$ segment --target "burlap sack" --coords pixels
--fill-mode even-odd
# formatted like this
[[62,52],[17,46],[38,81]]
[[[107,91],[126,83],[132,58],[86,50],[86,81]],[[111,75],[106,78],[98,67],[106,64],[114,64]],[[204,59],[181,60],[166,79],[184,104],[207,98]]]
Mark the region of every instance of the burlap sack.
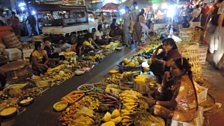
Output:
[[6,47],[7,48],[21,48],[21,46],[22,48],[21,43],[17,37],[14,33],[10,33],[6,35],[3,37],[3,40]]

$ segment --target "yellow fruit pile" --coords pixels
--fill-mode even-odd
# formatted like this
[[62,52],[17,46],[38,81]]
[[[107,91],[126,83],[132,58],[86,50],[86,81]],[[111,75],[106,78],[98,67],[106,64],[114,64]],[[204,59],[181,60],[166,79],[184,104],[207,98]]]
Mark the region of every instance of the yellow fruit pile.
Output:
[[134,80],[136,84],[146,84],[148,80],[148,77],[145,75],[138,75]]
[[150,44],[139,51],[137,54],[141,54],[145,52],[149,52],[151,49],[155,49],[160,45],[162,44],[160,43],[152,43],[154,44]]
[[[122,62],[121,65],[123,65],[123,66],[136,67],[139,66],[141,63],[140,59],[138,62],[138,59],[136,58],[136,59],[131,59],[130,61],[129,59],[125,58],[123,60]],[[140,62],[139,61],[140,61]]]
[[119,95],[122,103],[123,105],[121,112],[122,122],[121,120],[122,125],[127,126],[131,125],[132,123],[131,115],[135,114],[136,113],[136,109],[138,105],[139,101],[138,103],[138,100],[142,95],[138,92],[131,90],[126,90]]
[[102,126],[114,126],[119,123],[121,122],[122,118],[120,115],[120,111],[117,109],[115,109],[112,113],[111,115],[108,111],[105,115],[104,114],[103,121],[106,122],[101,125]]
[[85,41],[83,43],[84,46],[88,46],[88,47],[92,46],[91,42]]

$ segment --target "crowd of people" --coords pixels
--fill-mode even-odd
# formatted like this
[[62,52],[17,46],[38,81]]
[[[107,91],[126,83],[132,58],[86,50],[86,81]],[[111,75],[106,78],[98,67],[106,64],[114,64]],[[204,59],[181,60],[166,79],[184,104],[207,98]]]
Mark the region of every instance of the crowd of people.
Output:
[[[23,22],[21,22],[19,18],[16,13],[17,12],[11,11],[11,13],[10,15],[9,13],[7,17],[4,13],[4,9],[0,8],[0,26],[10,26],[12,27],[15,34],[19,36],[20,36],[26,32],[30,31],[30,36],[34,35],[38,35],[37,24],[37,22],[36,17],[29,12],[27,17],[25,21],[24,19],[25,26],[29,25],[31,27],[28,27],[24,28],[28,30],[28,31],[23,31],[24,29],[22,29]],[[30,30],[28,29],[30,28]]]

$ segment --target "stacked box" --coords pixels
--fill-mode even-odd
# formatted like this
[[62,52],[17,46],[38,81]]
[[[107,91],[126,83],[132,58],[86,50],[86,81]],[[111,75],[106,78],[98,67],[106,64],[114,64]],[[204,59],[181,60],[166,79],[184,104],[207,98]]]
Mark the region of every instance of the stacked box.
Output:
[[5,49],[6,53],[8,57],[9,61],[15,61],[22,58],[22,54],[21,50],[20,50],[17,48],[11,48],[9,49]]

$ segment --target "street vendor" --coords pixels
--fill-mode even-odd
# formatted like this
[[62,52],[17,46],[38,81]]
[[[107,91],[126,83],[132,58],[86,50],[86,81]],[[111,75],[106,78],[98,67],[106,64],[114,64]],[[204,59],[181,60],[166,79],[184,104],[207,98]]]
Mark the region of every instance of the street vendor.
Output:
[[100,49],[100,46],[99,48],[98,44],[95,43],[91,35],[92,34],[87,34],[83,43],[82,42],[82,46],[80,46],[79,51],[79,55],[85,54],[92,50],[95,51],[96,49]]
[[170,71],[165,74],[167,75],[163,77],[164,82],[159,89],[160,92],[162,92],[164,88],[167,88],[167,83],[169,86],[171,82],[172,86],[170,86],[170,87],[173,93],[171,100],[167,101],[156,101],[156,105],[154,105],[153,109],[153,113],[158,116],[162,117],[165,119],[173,119],[179,121],[187,122],[191,121],[195,118],[198,105],[196,91],[193,81],[192,76],[191,66],[187,59],[185,58],[178,58],[171,62],[170,67]]
[[61,61],[59,60],[64,60],[65,59],[64,56],[61,55],[61,57],[58,52],[56,52],[54,48],[51,44],[51,42],[47,39],[45,37],[44,42],[44,49],[47,53],[48,57],[56,61],[57,62]]
[[98,29],[94,34],[94,41],[99,45],[103,45],[108,44],[110,40],[108,39],[110,38],[106,38],[104,34],[102,29],[102,25],[98,25]]
[[110,31],[109,35],[112,37],[118,36],[122,36],[122,31],[118,25],[117,27],[116,20],[117,19],[113,19],[111,24],[110,27]]
[[[162,41],[162,45],[157,48],[152,57],[152,63],[150,67],[150,68],[153,73],[157,78],[158,82],[161,83],[163,74],[167,70],[169,70],[169,66],[170,62],[174,59],[180,58],[181,56],[181,55],[178,50],[177,46],[175,42],[172,38],[169,38]],[[161,48],[162,50],[162,51],[160,54],[159,51]]]
[[41,48],[41,42],[35,42],[35,48],[33,52],[31,54],[31,59],[30,57],[31,61],[32,67],[34,74],[38,74],[36,75],[42,74],[46,72],[48,68],[48,64],[47,66],[49,59],[48,61],[48,56],[46,52],[46,51]]

